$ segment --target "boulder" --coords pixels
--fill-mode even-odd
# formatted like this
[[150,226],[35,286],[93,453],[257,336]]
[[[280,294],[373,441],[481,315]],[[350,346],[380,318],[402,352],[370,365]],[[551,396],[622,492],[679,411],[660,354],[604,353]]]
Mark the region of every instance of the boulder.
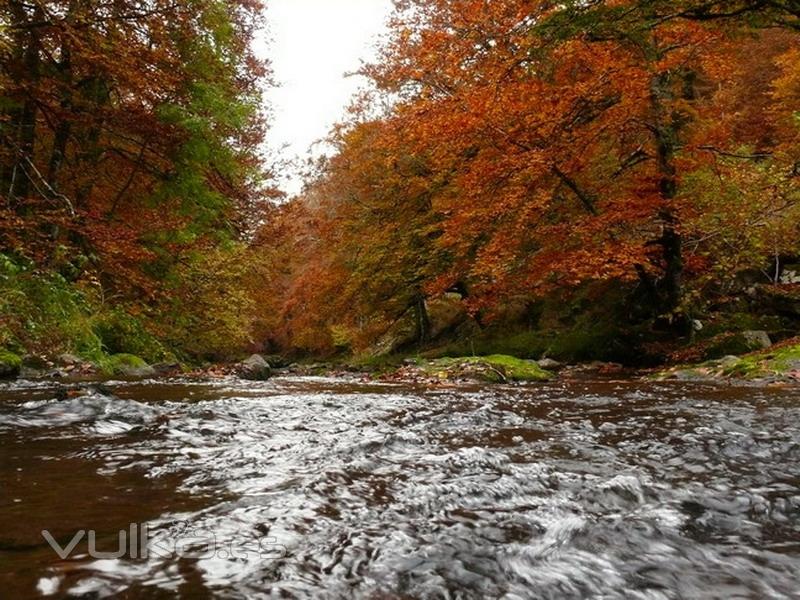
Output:
[[81,358],[73,354],[65,353],[60,355],[56,358],[56,362],[58,366],[67,367],[71,366],[74,367],[79,365],[84,362]]
[[733,355],[742,355],[772,347],[772,342],[767,332],[763,331],[743,331],[741,332],[722,334],[713,338],[710,342],[705,352],[705,358],[711,360]]
[[269,364],[271,368],[276,369],[282,369],[290,367],[292,363],[292,361],[284,356],[275,354],[277,355],[267,355],[263,356],[264,360]]
[[[443,296],[427,300],[425,304],[430,326],[426,342],[430,342],[440,339],[445,338],[469,323],[471,320],[460,295],[455,293],[448,293]],[[404,315],[393,324],[369,350],[366,354],[370,356],[385,356],[401,352],[419,343],[415,312],[409,309]]]
[[267,381],[272,375],[272,370],[270,365],[264,357],[255,353],[250,357],[238,365],[237,372],[242,379],[254,381]]
[[121,377],[133,379],[145,379],[155,377],[158,375],[154,368],[148,365],[141,366],[143,367],[124,366],[119,368],[115,374]]
[[368,351],[366,355],[376,357],[390,355],[414,344],[417,337],[416,325],[413,318],[410,313],[400,319],[382,335],[379,339]]
[[13,378],[19,375],[22,364],[22,359],[17,355],[11,352],[5,351],[0,351],[0,378]]
[[133,379],[141,379],[153,377],[157,375],[156,370],[142,359],[134,355],[126,354],[118,354],[109,357],[108,362],[105,366],[104,370],[114,376]]
[[769,335],[766,331],[745,331],[740,334],[742,336],[746,343],[755,348],[755,350],[766,349],[772,346],[772,342]]
[[537,362],[540,368],[550,371],[557,371],[563,369],[564,365],[560,362],[549,358],[545,358],[538,361]]
[[554,377],[552,373],[544,370],[535,361],[519,359],[515,357],[504,355],[493,355],[481,357],[445,358],[428,361],[421,365],[421,369],[442,379],[482,381],[491,383],[548,381]]
[[153,370],[155,371],[156,375],[162,377],[180,375],[183,371],[183,366],[178,362],[160,362],[152,365]]
[[429,300],[426,304],[431,328],[429,335],[430,339],[434,340],[450,332],[469,319],[469,315],[460,295],[455,293],[448,293],[441,297]]

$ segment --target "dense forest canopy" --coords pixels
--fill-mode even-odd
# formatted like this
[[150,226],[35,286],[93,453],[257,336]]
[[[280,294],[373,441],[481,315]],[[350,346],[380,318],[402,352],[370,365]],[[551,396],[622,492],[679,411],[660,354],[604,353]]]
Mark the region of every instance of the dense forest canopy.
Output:
[[[761,311],[756,303],[732,308],[744,296],[771,295],[758,286],[791,287],[789,266],[800,261],[800,10],[795,1],[609,0],[551,2],[543,0],[399,0],[378,60],[362,69],[372,84],[330,138],[337,152],[320,164],[301,197],[279,204],[260,147],[267,132],[260,93],[269,80],[268,66],[254,57],[251,44],[266,8],[253,0],[37,1],[4,0],[1,14],[0,231],[4,287],[0,344],[10,347],[166,355],[220,358],[258,347],[286,353],[391,352],[443,341],[494,343],[527,332],[515,352],[536,357],[566,344],[572,357],[609,353],[663,358],[694,337],[704,321]],[[797,316],[783,311],[771,327],[781,336],[797,335]]]
[[[245,241],[263,218],[271,195],[270,176],[259,149],[265,132],[261,93],[268,80],[268,66],[254,56],[251,45],[265,9],[259,1],[76,0],[48,1],[5,0],[0,6],[2,69],[0,112],[0,188],[3,197],[0,231],[6,281],[12,289],[1,299],[6,305],[1,342],[50,346],[75,344],[70,324],[55,323],[57,331],[45,324],[54,311],[74,309],[74,318],[85,311],[79,305],[89,303],[90,313],[107,312],[110,328],[139,328],[141,315],[153,334],[170,343],[201,353],[225,352],[247,341],[247,305],[237,273]],[[91,331],[104,326],[95,322],[74,350],[89,351],[98,344]]]
[[[798,247],[800,65],[797,6],[790,2],[615,1],[575,2],[411,0],[397,3],[392,32],[379,61],[363,69],[374,81],[373,103],[363,102],[335,137],[339,149],[304,196],[283,212],[288,221],[305,217],[309,222],[284,241],[295,266],[275,308],[281,343],[322,352],[343,344],[367,349],[405,315],[415,314],[417,342],[433,333],[423,308],[448,294],[457,296],[481,328],[492,321],[541,321],[543,300],[567,316],[566,299],[582,295],[584,303],[599,303],[620,322],[671,337],[690,336],[692,324],[724,296],[736,291],[741,272],[764,272],[763,282],[780,280],[783,260],[794,260]],[[376,108],[389,97],[392,105],[375,119]]]

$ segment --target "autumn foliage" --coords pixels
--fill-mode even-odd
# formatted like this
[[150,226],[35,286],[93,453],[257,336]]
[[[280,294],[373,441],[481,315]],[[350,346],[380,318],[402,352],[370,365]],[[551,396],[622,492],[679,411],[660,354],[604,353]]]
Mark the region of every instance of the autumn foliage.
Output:
[[371,96],[354,107],[352,119],[333,134],[337,150],[305,193],[275,218],[304,222],[299,231],[274,237],[290,258],[288,283],[275,290],[271,307],[280,316],[271,330],[281,346],[328,352],[343,344],[364,350],[399,320],[415,316],[420,342],[426,339],[426,305],[447,293],[456,293],[481,327],[511,304],[611,283],[628,290],[629,318],[684,335],[711,298],[730,289],[737,274],[748,269],[780,272],[781,257],[797,255],[800,160],[800,40],[797,10],[788,3],[605,0],[598,2],[404,0],[398,6],[379,61],[363,69],[374,83]]
[[[269,76],[267,65],[255,58],[250,47],[264,7],[258,0],[115,1],[71,0],[35,1],[3,0],[0,10],[0,250],[17,268],[17,279],[58,276],[84,296],[95,312],[122,305],[134,318],[144,317],[153,333],[179,346],[201,354],[213,353],[213,346],[243,345],[250,333],[236,334],[242,327],[226,328],[203,345],[196,331],[216,331],[214,321],[232,306],[241,308],[240,279],[224,255],[234,256],[264,215],[271,193],[260,149],[264,132],[261,91]],[[33,335],[19,315],[5,314],[1,343],[28,343]],[[238,309],[223,319],[240,319]],[[248,330],[249,316],[240,320]]]
[[[256,0],[3,1],[0,5],[0,308],[0,346],[49,348],[126,352],[138,347],[150,357],[170,347],[190,357],[226,358],[256,347],[296,354],[398,350],[390,334],[417,348],[445,334],[455,338],[505,324],[504,334],[568,326],[578,333],[602,317],[629,328],[620,337],[657,345],[691,337],[698,322],[751,285],[781,283],[786,262],[800,263],[800,13],[794,2],[743,0],[399,0],[378,60],[362,69],[372,84],[328,140],[336,151],[319,165],[301,196],[280,205],[261,151],[266,129],[261,94],[270,72],[251,47],[265,7]],[[574,348],[587,344],[579,335],[568,340]]]

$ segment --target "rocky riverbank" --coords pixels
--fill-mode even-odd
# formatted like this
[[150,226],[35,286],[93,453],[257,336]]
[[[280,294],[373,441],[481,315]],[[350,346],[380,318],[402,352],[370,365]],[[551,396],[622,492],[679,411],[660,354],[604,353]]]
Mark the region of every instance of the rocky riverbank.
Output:
[[7,378],[71,380],[146,379],[180,376],[209,379],[235,377],[246,380],[265,381],[276,375],[346,377],[377,381],[434,384],[458,382],[475,382],[491,384],[545,382],[560,379],[597,376],[689,381],[696,380],[745,380],[755,383],[800,383],[800,337],[762,350],[741,355],[727,355],[722,358],[646,371],[628,369],[618,363],[598,362],[567,364],[546,358],[538,361],[503,355],[433,358],[411,357],[395,357],[380,361],[341,361],[319,363],[303,362],[294,363],[281,356],[264,356],[255,354],[240,362],[215,364],[194,368],[177,363],[149,365],[139,358],[131,355],[113,355],[98,363],[87,361],[72,355],[63,355],[50,359],[17,356],[6,352],[0,354],[0,377]]
[[800,383],[800,338],[795,338],[766,349],[739,356],[735,355],[728,355],[722,358],[691,365],[681,365],[657,372],[655,376],[659,379],[694,380],[711,379],[741,379],[759,383]]
[[8,351],[0,351],[0,378],[9,379],[19,378],[30,379],[75,379],[98,380],[108,378],[141,379],[174,375],[183,372],[184,368],[179,362],[166,362],[150,365],[140,357],[130,354],[116,354],[103,356],[94,360],[71,354],[62,354],[51,357],[32,355],[21,356]]

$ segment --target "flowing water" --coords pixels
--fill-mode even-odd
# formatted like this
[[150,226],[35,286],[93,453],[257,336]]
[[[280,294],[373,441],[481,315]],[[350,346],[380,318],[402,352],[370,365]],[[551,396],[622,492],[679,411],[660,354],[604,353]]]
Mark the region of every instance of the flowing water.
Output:
[[669,599],[800,598],[800,390],[727,386],[588,381],[516,387],[421,387],[322,379],[281,378],[260,385],[235,381],[122,383],[103,388],[16,383],[0,388],[0,598],[418,598]]

